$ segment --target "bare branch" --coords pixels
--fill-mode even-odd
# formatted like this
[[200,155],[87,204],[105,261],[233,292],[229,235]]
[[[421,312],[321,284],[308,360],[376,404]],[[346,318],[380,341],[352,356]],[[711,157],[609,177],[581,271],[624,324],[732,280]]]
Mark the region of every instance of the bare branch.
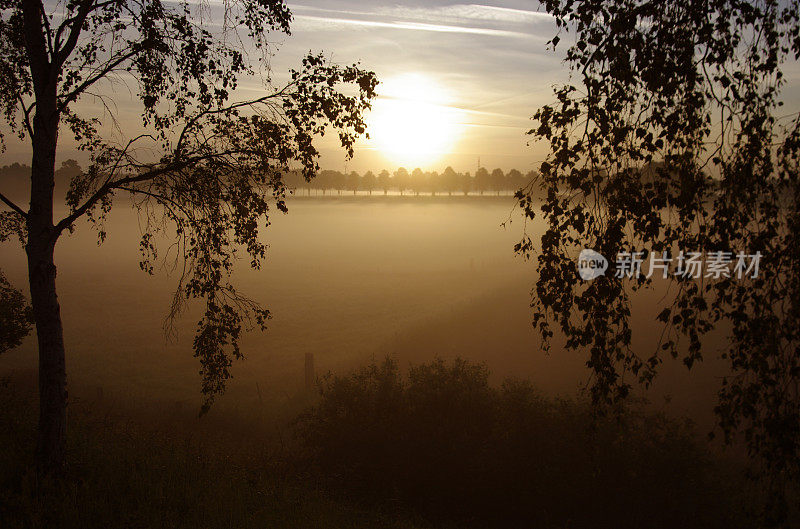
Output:
[[35,107],[35,102],[27,106],[22,96],[19,92],[17,96],[20,108],[23,114],[24,120],[24,126],[26,130],[30,137],[33,137],[33,130],[30,118],[30,114],[31,110]]
[[102,68],[70,92],[64,96],[58,108],[59,111],[63,111],[69,104],[74,101],[88,88],[105,77],[115,69],[127,60],[136,55],[137,51],[133,50],[129,50],[128,52],[110,61]]
[[27,220],[28,215],[26,211],[25,211],[12,201],[0,192],[0,200],[7,205],[18,214]]
[[66,41],[63,46],[54,51],[54,61],[60,68],[72,52],[77,44],[84,23],[93,9],[95,4],[95,0],[84,0],[80,5],[79,9],[76,15],[64,21],[57,30],[56,41],[57,46],[60,39],[61,34],[66,27],[70,26],[70,31]]
[[55,229],[56,233],[59,233],[68,227],[100,201],[106,194],[115,189],[119,189],[130,184],[143,182],[154,179],[159,176],[181,170],[211,159],[220,158],[239,152],[237,151],[223,151],[187,158],[183,160],[167,164],[144,172],[138,175],[108,181],[95,192],[86,202],[56,224]]
[[202,118],[206,116],[228,112],[240,108],[256,105],[281,96],[285,95],[288,90],[294,83],[290,83],[278,91],[273,93],[256,99],[238,102],[225,107],[214,109],[208,109],[199,113],[190,119],[183,128],[176,145],[175,152],[180,154],[180,149],[188,131]]

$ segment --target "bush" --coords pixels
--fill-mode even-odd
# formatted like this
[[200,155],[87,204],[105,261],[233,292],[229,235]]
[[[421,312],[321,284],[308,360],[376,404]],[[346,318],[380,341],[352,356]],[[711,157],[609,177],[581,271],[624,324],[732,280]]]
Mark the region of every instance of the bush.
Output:
[[577,401],[544,398],[526,381],[507,380],[498,388],[490,386],[488,368],[461,360],[449,363],[439,360],[410,368],[404,377],[395,361],[388,359],[345,376],[329,376],[320,381],[321,401],[298,421],[300,439],[314,471],[333,489],[366,502],[412,510],[434,522],[485,527],[648,527],[746,527],[752,524],[743,509],[734,474],[726,475],[685,423],[639,409],[624,409],[604,417],[595,415],[587,404]]
[[33,313],[24,296],[21,292],[12,287],[2,272],[0,270],[0,354],[19,346],[24,338],[30,334],[33,321]]
[[295,478],[291,464],[277,448],[225,435],[208,435],[184,430],[178,422],[172,430],[153,425],[151,411],[138,408],[125,408],[124,402],[82,403],[73,398],[69,418],[67,475],[63,481],[40,480],[35,471],[36,398],[34,388],[21,389],[0,377],[0,529],[199,528],[207,529],[222,528],[360,529],[364,528],[407,529],[424,526],[331,499],[329,494]]

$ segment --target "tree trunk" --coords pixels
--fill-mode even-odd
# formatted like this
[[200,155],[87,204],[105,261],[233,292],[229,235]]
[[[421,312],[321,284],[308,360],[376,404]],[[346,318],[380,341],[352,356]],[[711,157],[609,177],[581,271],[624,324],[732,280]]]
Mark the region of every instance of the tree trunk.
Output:
[[42,3],[35,0],[21,0],[24,29],[25,46],[35,97],[35,113],[33,117],[31,140],[32,148],[30,206],[27,216],[27,253],[31,301],[37,333],[39,353],[39,385],[40,411],[37,454],[40,473],[61,474],[65,467],[66,411],[67,400],[65,358],[62,324],[55,286],[56,270],[54,263],[54,248],[60,231],[53,226],[53,205],[55,162],[60,114],[58,95],[59,74],[65,58],[49,52],[48,15],[43,12]]
[[56,289],[56,268],[54,262],[54,249],[59,233],[53,225],[53,205],[55,162],[59,118],[54,81],[37,95],[37,110],[33,122],[31,184],[30,207],[27,220],[28,236],[26,247],[32,308],[37,332],[39,355],[39,387],[40,409],[37,451],[39,471],[46,474],[59,475],[63,473],[65,465],[66,437],[66,413],[67,399],[65,357],[62,323]]
[[31,236],[27,246],[29,277],[32,305],[37,332],[39,355],[39,400],[40,408],[37,455],[40,472],[58,475],[63,473],[65,464],[67,391],[66,386],[65,353],[61,316],[56,291],[56,269],[53,259],[54,242],[46,240],[37,241]]

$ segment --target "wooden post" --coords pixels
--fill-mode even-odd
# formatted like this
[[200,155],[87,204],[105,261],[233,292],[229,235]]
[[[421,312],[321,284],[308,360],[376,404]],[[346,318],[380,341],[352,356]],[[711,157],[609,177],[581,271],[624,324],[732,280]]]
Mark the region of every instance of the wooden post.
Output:
[[313,353],[305,353],[305,388],[307,392],[312,392],[314,388],[315,383],[315,379],[314,358]]

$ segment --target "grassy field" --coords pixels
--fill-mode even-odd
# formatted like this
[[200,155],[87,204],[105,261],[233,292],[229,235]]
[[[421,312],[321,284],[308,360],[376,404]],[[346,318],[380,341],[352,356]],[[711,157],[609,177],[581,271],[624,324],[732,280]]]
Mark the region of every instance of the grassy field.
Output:
[[122,409],[119,403],[72,402],[69,420],[69,460],[68,479],[63,483],[42,482],[37,479],[33,464],[35,440],[35,398],[27,381],[5,379],[0,390],[0,524],[5,529],[21,527],[60,528],[159,527],[248,528],[282,527],[291,528],[357,528],[362,527],[401,528],[424,527],[397,513],[388,514],[361,508],[341,498],[333,499],[311,481],[298,477],[303,473],[265,428],[259,436],[250,426],[246,437],[220,420],[210,424],[193,424],[194,428],[152,417],[146,410]]
[[72,398],[69,414],[69,477],[61,483],[39,481],[34,470],[36,399],[32,374],[3,379],[0,389],[0,514],[1,527],[267,527],[308,528],[369,527],[404,528],[420,527],[665,528],[755,527],[761,499],[756,488],[743,477],[741,464],[716,452],[697,436],[690,424],[655,413],[632,409],[617,418],[595,418],[581,401],[545,398],[525,381],[508,380],[501,386],[491,385],[486,366],[460,361],[434,361],[402,371],[391,360],[321,381],[321,396],[298,395],[278,403],[265,402],[247,418],[212,413],[203,419],[148,403],[125,402],[102,396]]

